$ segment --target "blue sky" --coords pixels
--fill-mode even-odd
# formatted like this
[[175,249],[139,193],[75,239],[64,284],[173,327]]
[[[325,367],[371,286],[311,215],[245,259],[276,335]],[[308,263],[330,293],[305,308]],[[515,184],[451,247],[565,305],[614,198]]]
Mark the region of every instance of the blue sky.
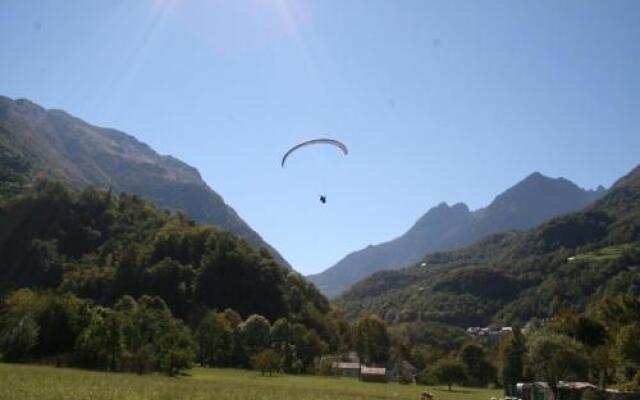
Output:
[[[116,128],[136,136],[161,153],[174,155],[199,169],[204,179],[257,231],[303,273],[319,272],[357,248],[395,238],[438,202],[466,202],[472,209],[487,205],[494,196],[532,172],[567,177],[583,187],[608,186],[640,161],[640,1],[424,1],[153,0],[63,1],[3,0],[0,4],[0,94],[15,98],[28,98],[49,108],[60,108],[97,125]],[[304,139],[327,136],[342,139],[351,149],[348,158],[327,147],[297,153],[284,170],[278,160],[289,146]],[[326,192],[330,201],[322,207],[316,196]]]

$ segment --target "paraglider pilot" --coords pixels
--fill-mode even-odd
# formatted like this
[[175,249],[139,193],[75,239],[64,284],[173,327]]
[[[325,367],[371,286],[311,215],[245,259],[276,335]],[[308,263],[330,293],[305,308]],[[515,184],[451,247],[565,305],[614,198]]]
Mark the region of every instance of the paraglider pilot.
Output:
[[320,195],[320,202],[323,204],[325,204],[327,200],[325,195]]

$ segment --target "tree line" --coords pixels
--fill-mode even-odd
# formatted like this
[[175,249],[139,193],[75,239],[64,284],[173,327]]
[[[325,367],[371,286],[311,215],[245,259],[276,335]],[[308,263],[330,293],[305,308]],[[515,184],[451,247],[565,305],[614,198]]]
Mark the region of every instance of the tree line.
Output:
[[[544,320],[532,319],[521,329],[516,327],[496,341],[466,336],[460,331],[448,344],[415,336],[414,326],[405,327],[401,335],[396,337],[393,351],[404,350],[404,357],[419,367],[418,381],[425,384],[436,384],[482,386],[492,385],[503,386],[508,394],[512,394],[516,384],[520,382],[545,381],[557,393],[559,381],[587,381],[604,388],[610,386],[622,389],[640,390],[640,313],[640,299],[633,295],[619,295],[604,298],[590,306],[587,311],[580,313],[569,307],[560,309],[553,317]],[[422,326],[426,332],[433,328],[429,322]]]
[[312,366],[314,359],[329,351],[329,346],[316,331],[298,323],[291,323],[284,317],[271,324],[265,317],[254,314],[243,320],[235,310],[227,309],[222,312],[208,311],[193,329],[181,320],[174,317],[165,302],[159,297],[144,295],[137,300],[129,296],[123,296],[111,308],[98,305],[89,300],[79,298],[71,294],[61,294],[20,289],[5,296],[0,315],[0,355],[4,361],[14,362],[29,361],[40,361],[112,371],[128,371],[140,374],[153,371],[176,375],[196,362],[206,366],[231,367],[251,367],[265,350],[271,350],[276,354],[277,366],[270,367],[290,373],[300,373]]
[[111,307],[101,306],[88,299],[81,299],[70,293],[61,293],[20,289],[6,294],[0,309],[0,359],[10,362],[45,362],[111,371],[128,371],[140,374],[156,371],[172,375],[180,373],[195,363],[205,366],[245,368],[252,367],[267,372],[301,373],[314,371],[321,356],[345,352],[355,346],[365,361],[371,364],[387,362],[390,344],[386,325],[377,317],[364,318],[352,327],[334,310],[329,318],[333,321],[337,342],[326,342],[316,330],[281,317],[272,323],[263,316],[254,313],[243,320],[238,312],[228,308],[223,311],[210,310],[204,313],[199,321],[190,326],[180,319],[174,317],[164,300],[156,296],[143,295],[137,300],[126,294]]
[[[266,251],[256,251],[235,236],[214,227],[197,225],[184,214],[167,212],[135,196],[93,189],[77,193],[58,183],[45,181],[0,202],[0,355],[3,361],[36,361],[115,371],[181,373],[194,362],[205,366],[255,368],[263,372],[326,372],[330,361],[355,349],[365,365],[402,365],[405,360],[416,366],[418,382],[484,386],[493,384],[508,387],[521,380],[585,379],[606,384],[637,383],[640,366],[639,334],[640,306],[632,288],[635,278],[632,270],[638,259],[638,247],[629,246],[611,261],[579,261],[562,270],[569,276],[578,268],[590,267],[588,277],[564,288],[565,296],[579,296],[583,286],[625,269],[629,279],[611,280],[609,286],[624,288],[630,295],[614,297],[624,290],[599,291],[593,303],[580,305],[581,314],[568,310],[566,298],[544,312],[551,316],[521,332],[517,329],[495,345],[471,339],[458,327],[408,316],[409,324],[395,318],[390,327],[379,317],[366,314],[352,323],[300,275],[280,267]],[[452,271],[434,282],[433,293],[465,293],[458,298],[485,320],[486,308],[514,295],[514,278],[491,266]],[[566,262],[568,251],[559,249],[544,264],[527,258],[514,265],[534,281],[548,269]],[[402,381],[412,381],[411,373],[399,368]],[[488,283],[497,281],[499,290],[487,291]],[[472,301],[475,297],[488,298],[495,303]],[[542,285],[539,291],[556,293]]]

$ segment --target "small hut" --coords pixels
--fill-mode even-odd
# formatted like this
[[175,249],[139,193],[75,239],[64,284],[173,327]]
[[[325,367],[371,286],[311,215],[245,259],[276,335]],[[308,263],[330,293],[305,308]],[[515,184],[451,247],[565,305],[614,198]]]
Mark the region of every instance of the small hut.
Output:
[[360,369],[361,363],[357,353],[352,351],[341,355],[336,357],[334,361],[331,366],[332,370],[332,375],[340,377],[359,378],[360,374]]
[[367,382],[381,382],[383,383],[387,382],[386,372],[386,368],[378,367],[370,367],[362,366],[360,370],[360,380]]
[[387,378],[392,381],[399,381],[406,380],[411,383],[415,383],[416,376],[418,372],[417,368],[407,361],[403,360],[398,362],[393,363],[390,368],[387,368]]
[[332,365],[333,375],[341,377],[358,378],[360,374],[360,362],[333,362]]

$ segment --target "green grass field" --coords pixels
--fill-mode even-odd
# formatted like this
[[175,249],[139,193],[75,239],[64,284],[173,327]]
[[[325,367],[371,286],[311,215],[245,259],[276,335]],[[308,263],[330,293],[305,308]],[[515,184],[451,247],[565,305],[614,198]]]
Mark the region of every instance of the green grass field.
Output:
[[[392,383],[387,384],[365,383],[354,380],[308,376],[296,376],[280,375],[272,377],[262,377],[252,371],[196,368],[190,371],[191,376],[174,378],[157,375],[136,376],[132,374],[99,372],[39,366],[0,364],[0,399],[43,400],[150,400],[199,399],[231,400],[244,399],[297,400],[324,399],[328,400],[385,399],[408,399],[417,400],[421,392],[426,388],[422,386],[405,386]],[[489,400],[492,396],[499,397],[502,390],[458,388],[449,393],[446,387],[428,387],[437,400]]]

